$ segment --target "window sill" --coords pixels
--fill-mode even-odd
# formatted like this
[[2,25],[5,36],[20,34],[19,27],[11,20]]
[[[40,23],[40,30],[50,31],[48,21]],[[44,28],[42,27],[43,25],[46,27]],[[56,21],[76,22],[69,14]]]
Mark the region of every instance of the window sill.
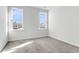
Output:
[[39,30],[49,30],[46,28],[39,28]]
[[23,31],[25,29],[21,28],[19,29],[12,29],[12,31]]

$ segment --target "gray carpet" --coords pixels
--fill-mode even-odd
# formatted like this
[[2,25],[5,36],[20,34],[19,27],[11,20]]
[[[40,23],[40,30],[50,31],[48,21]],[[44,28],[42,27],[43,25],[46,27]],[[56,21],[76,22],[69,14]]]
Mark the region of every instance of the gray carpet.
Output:
[[43,38],[34,39],[20,40],[15,41],[11,42],[8,42],[7,46],[3,49],[2,53],[78,53],[79,51],[79,47],[74,46],[64,42],[57,40],[53,38],[47,37],[41,37]]

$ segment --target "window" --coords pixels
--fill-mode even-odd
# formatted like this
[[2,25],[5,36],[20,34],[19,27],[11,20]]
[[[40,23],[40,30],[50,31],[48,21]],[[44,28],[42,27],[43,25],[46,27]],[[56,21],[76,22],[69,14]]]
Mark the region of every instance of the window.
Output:
[[40,12],[39,15],[39,24],[41,29],[47,29],[47,12]]
[[23,9],[15,8],[11,8],[9,18],[10,16],[10,20],[12,24],[12,29],[19,29],[23,28]]

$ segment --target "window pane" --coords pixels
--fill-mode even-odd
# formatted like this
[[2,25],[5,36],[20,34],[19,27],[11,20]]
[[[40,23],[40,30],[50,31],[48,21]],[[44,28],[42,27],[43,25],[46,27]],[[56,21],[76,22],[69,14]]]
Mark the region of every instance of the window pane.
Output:
[[11,20],[13,25],[13,29],[17,29],[22,28],[23,15],[23,10],[21,9],[15,8],[11,8],[10,20]]
[[40,22],[40,28],[46,28],[47,26],[47,12],[40,12],[39,16]]

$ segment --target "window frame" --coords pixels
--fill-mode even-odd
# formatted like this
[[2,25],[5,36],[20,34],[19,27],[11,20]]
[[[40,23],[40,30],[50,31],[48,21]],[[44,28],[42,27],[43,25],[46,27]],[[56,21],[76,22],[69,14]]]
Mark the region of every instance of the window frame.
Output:
[[[46,11],[40,11],[39,14],[39,29],[42,30],[47,30],[48,28],[48,12]],[[45,26],[43,27],[41,27],[40,18],[40,13],[44,14],[45,16],[45,24],[44,22]]]
[[[11,7],[9,14],[9,23],[11,23],[11,27],[12,25],[11,30],[17,31],[18,30],[23,30],[23,10],[22,8]],[[22,13],[21,17],[22,15],[22,17],[21,21],[22,19],[21,24],[22,27],[20,28],[14,29],[13,26],[13,20],[12,22],[13,18],[12,19],[13,15],[12,12],[13,14],[13,9],[17,10]],[[18,26],[18,23],[17,24]]]

